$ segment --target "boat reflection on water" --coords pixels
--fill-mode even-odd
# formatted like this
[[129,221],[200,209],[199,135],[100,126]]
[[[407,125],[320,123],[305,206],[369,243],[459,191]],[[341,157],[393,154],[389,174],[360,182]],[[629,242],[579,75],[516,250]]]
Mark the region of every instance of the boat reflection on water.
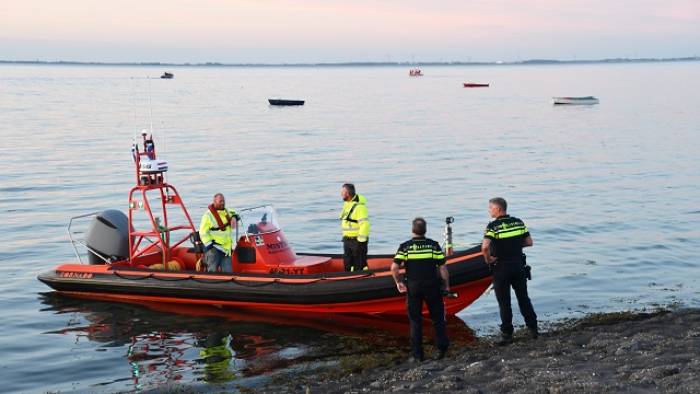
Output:
[[[206,306],[154,303],[123,304],[68,297],[53,292],[41,294],[41,302],[48,307],[42,310],[71,315],[64,327],[45,334],[75,335],[77,342],[85,339],[98,345],[99,350],[124,348],[125,361],[131,365],[133,389],[147,389],[166,384],[219,384],[253,378],[302,366],[308,372],[309,368],[331,366],[348,357],[363,357],[390,352],[404,358],[408,351],[409,322],[404,316],[384,316],[333,314],[316,315],[290,314],[265,314]],[[474,342],[474,332],[460,319],[449,315],[447,324],[451,342],[458,346]],[[424,320],[426,340],[433,338],[429,319]]]

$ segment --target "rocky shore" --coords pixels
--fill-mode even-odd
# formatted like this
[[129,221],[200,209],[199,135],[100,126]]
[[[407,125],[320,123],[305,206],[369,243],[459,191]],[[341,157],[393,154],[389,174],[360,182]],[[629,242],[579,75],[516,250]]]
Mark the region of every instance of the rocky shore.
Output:
[[383,392],[432,393],[582,393],[627,392],[700,393],[700,309],[683,309],[673,311],[597,314],[578,320],[554,325],[536,340],[529,339],[524,332],[516,333],[515,344],[503,347],[495,346],[495,338],[478,338],[473,344],[453,346],[447,358],[438,361],[428,360],[418,364],[409,364],[403,348],[401,355],[365,369],[344,370],[340,367],[283,381],[271,382],[269,386],[258,388],[255,392],[318,393],[378,393]]

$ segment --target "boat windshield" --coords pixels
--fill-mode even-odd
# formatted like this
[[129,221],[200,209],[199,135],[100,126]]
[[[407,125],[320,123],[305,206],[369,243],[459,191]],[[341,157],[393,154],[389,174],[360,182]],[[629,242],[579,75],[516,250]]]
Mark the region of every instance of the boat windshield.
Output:
[[243,209],[238,212],[241,217],[241,223],[243,231],[248,234],[260,234],[274,232],[280,230],[276,212],[271,205]]

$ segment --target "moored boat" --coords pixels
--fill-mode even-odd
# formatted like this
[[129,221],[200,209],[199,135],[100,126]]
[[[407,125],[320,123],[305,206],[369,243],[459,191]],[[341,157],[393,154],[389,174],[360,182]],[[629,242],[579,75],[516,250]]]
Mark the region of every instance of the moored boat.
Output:
[[275,106],[297,106],[304,105],[305,101],[304,100],[288,99],[268,99],[269,104]]
[[473,88],[484,87],[488,87],[491,85],[487,83],[480,83],[468,82],[464,82],[463,85],[464,88]]
[[598,104],[599,100],[592,96],[583,96],[579,97],[552,97],[552,104],[557,105],[589,105]]
[[[369,255],[367,271],[345,272],[341,254],[295,253],[278,222],[275,210],[268,205],[240,210],[242,229],[236,228],[236,245],[232,258],[233,272],[202,272],[199,264],[203,254],[196,236],[196,229],[180,195],[174,186],[166,182],[167,162],[157,159],[153,139],[143,134],[143,149],[136,145],[133,150],[136,167],[136,184],[129,193],[128,215],[116,209],[72,218],[68,228],[74,247],[77,243],[87,247],[89,264],[84,264],[76,248],[78,263],[61,264],[37,278],[52,288],[67,295],[113,301],[210,305],[270,311],[324,313],[405,314],[405,296],[399,293],[389,270],[394,255]],[[446,314],[452,315],[465,308],[485,292],[492,280],[478,245],[462,250],[446,249],[452,295],[445,298]],[[84,242],[73,240],[72,222],[92,217]],[[446,234],[451,234],[451,220],[446,220]],[[446,244],[452,245],[451,239],[446,239]]]

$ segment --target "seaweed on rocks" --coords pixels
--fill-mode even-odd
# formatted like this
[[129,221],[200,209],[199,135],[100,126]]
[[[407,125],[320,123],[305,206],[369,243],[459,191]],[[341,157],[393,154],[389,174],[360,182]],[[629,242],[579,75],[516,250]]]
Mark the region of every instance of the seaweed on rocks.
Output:
[[356,359],[348,359],[334,366],[335,373],[315,374],[297,380],[294,385],[271,385],[257,388],[258,392],[359,393],[400,392],[411,393],[439,392],[444,393],[575,393],[629,392],[700,393],[700,387],[700,327],[700,309],[675,309],[669,310],[619,312],[595,314],[553,325],[537,340],[529,339],[522,333],[516,336],[513,345],[497,348],[494,337],[482,337],[472,344],[453,346],[444,360],[429,360],[417,365],[407,363],[405,349],[376,349],[374,355],[369,352],[361,352]]

